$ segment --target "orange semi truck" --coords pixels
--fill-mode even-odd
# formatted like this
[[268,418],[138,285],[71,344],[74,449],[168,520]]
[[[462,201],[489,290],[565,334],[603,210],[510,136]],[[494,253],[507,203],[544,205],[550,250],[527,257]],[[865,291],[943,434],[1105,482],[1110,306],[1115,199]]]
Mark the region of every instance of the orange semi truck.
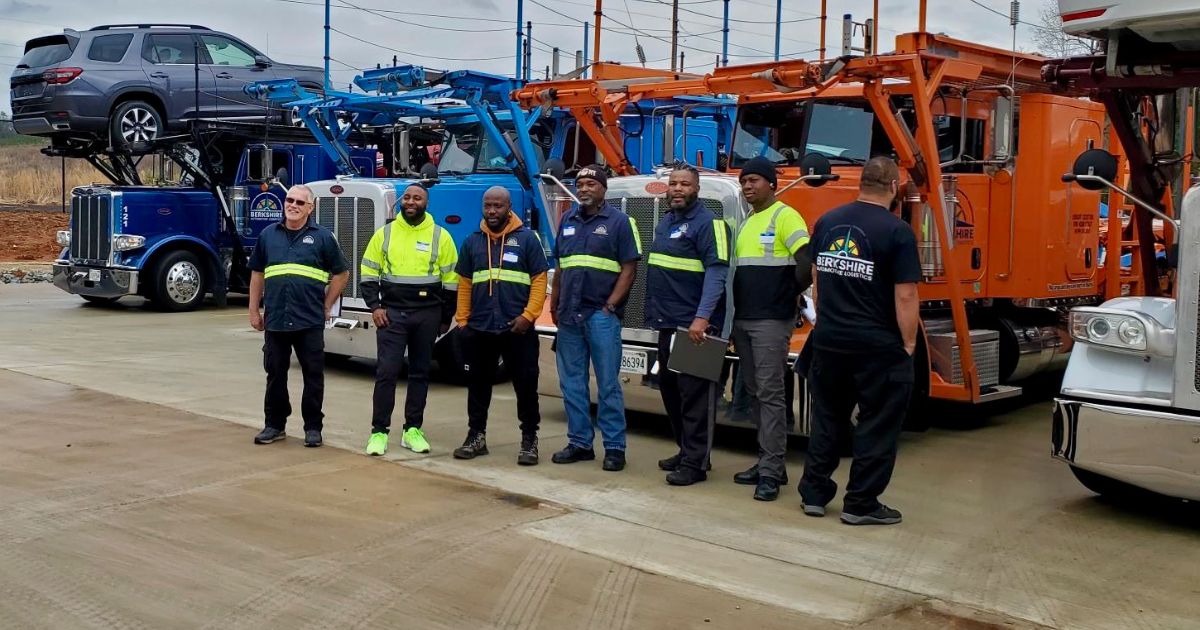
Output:
[[[1152,294],[1159,288],[1154,264],[1104,270],[1100,255],[1100,195],[1060,181],[1078,154],[1089,148],[1106,146],[1104,106],[1070,94],[1054,93],[1039,75],[1044,59],[926,33],[898,35],[894,52],[815,63],[798,60],[725,67],[706,75],[658,80],[595,79],[531,83],[513,94],[524,107],[552,105],[570,108],[604,160],[622,176],[610,179],[610,197],[638,219],[644,243],[666,207],[656,199],[665,190],[663,172],[637,175],[624,155],[616,117],[627,104],[644,99],[711,94],[737,96],[739,106],[725,172],[702,175],[701,199],[736,228],[748,210],[737,194],[738,166],[761,154],[778,164],[781,199],[801,212],[810,226],[827,210],[855,199],[861,165],[872,155],[891,155],[899,161],[908,183],[900,213],[916,232],[925,276],[920,286],[922,320],[915,407],[929,397],[977,404],[1020,394],[1021,379],[1064,366],[1072,344],[1065,317],[1070,306],[1095,304],[1114,294]],[[630,408],[661,411],[654,388],[653,331],[642,329],[634,303],[627,318],[626,351],[634,356],[623,379]],[[801,161],[807,165],[828,161],[837,180],[822,186],[795,185],[803,176]],[[794,432],[805,433],[804,397],[796,396]],[[802,327],[794,337],[793,350],[801,348],[808,331]],[[549,339],[554,327],[545,324],[538,329]],[[912,413],[913,427],[925,420]],[[555,393],[549,378],[545,393]]]

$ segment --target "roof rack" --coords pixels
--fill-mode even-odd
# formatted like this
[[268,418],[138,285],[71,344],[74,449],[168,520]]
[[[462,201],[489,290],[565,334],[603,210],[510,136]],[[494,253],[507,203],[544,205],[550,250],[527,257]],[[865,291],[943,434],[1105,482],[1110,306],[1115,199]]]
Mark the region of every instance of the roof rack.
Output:
[[91,28],[90,31],[98,31],[109,30],[117,28],[152,28],[157,27],[178,28],[182,28],[194,30],[213,30],[204,26],[192,24],[152,23],[147,23],[135,24],[131,23],[129,24],[116,24],[102,25]]

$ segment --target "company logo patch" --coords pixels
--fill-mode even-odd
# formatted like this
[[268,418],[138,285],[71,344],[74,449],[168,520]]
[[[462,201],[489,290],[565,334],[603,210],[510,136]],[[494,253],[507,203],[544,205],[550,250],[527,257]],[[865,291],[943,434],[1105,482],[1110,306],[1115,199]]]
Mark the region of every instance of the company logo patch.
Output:
[[304,244],[308,244],[310,245],[315,243],[315,242],[314,238],[310,235],[306,235],[302,240],[303,245]]
[[509,237],[505,244],[507,246],[515,247],[519,247],[519,243],[515,237]]
[[608,234],[607,226],[602,224],[595,229],[593,233],[599,236],[607,236]]
[[863,248],[860,242],[853,234],[855,228],[847,225],[845,235],[834,237],[825,250],[819,253],[816,261],[818,271],[855,279],[871,281],[874,275],[874,262],[863,257]]
[[594,178],[598,176],[598,172],[594,169],[584,167],[577,172],[576,178],[587,177]]

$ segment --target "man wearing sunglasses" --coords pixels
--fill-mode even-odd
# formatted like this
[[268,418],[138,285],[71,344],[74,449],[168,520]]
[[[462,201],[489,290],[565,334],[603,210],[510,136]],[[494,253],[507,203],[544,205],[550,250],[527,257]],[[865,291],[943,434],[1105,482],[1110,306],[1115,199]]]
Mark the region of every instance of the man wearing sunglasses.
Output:
[[290,188],[285,199],[283,220],[264,228],[250,258],[251,282],[249,304],[250,323],[255,330],[264,331],[264,367],[267,374],[267,386],[264,405],[265,427],[254,439],[255,444],[268,444],[285,438],[285,424],[291,412],[287,383],[291,355],[294,350],[302,371],[304,384],[301,407],[306,447],[319,447],[322,443],[324,369],[324,325],[349,278],[348,265],[332,233],[327,229],[308,221],[314,209],[313,193],[307,186],[297,185]]

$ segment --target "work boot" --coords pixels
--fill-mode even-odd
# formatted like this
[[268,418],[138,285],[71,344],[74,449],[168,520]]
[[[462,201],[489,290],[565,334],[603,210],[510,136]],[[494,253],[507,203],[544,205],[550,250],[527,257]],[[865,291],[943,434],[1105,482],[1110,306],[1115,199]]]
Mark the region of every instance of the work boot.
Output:
[[589,448],[583,448],[568,444],[570,445],[552,455],[552,462],[558,464],[567,464],[582,461],[591,461],[595,459],[595,454],[593,449]]
[[603,470],[608,471],[620,471],[624,469],[626,465],[625,450],[606,450],[602,466]]
[[320,430],[305,430],[305,437],[304,446],[311,448],[322,446],[323,442],[322,435]]
[[754,500],[765,501],[773,501],[778,498],[779,492],[780,482],[771,477],[760,477],[754,495]]
[[282,430],[270,427],[265,427],[260,433],[256,435],[253,441],[256,444],[268,444],[277,441],[286,439],[286,433]]
[[517,464],[524,466],[532,466],[539,464],[538,443],[538,438],[536,434],[523,434],[521,446],[517,458]]
[[676,471],[680,466],[682,459],[682,453],[678,453],[668,458],[659,460],[658,461],[658,466],[661,470],[671,472]]
[[841,518],[841,522],[851,525],[886,525],[897,524],[901,522],[902,516],[900,512],[885,505],[880,504],[880,507],[868,514],[858,515],[843,511]]
[[677,470],[671,472],[666,475],[666,481],[669,485],[676,486],[687,486],[707,480],[707,476],[705,472],[681,465]]
[[[758,463],[757,463],[746,470],[735,474],[734,479],[735,483],[741,485],[757,485],[760,480]],[[785,470],[779,483],[784,485],[788,484],[788,478]]]
[[487,455],[489,452],[486,443],[486,436],[485,432],[469,430],[462,446],[453,451],[453,457],[456,459],[472,459],[478,456]]

